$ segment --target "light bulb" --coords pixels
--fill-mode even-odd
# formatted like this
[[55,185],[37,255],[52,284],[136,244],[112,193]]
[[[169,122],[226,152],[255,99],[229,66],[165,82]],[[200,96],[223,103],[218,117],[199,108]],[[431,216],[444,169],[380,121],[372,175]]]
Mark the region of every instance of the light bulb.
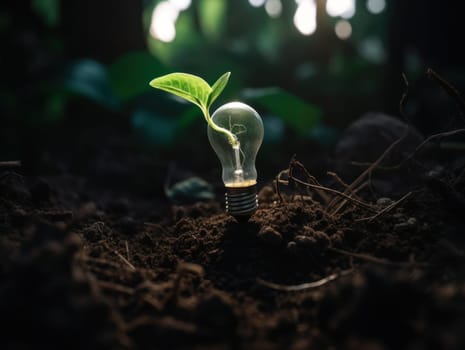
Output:
[[230,214],[237,217],[247,217],[254,213],[258,206],[256,186],[257,182],[257,172],[255,166],[256,155],[263,139],[264,129],[262,120],[258,113],[251,107],[241,102],[231,102],[222,106],[215,111],[212,116],[212,121],[219,126],[228,130],[237,137],[238,144],[233,146],[225,133],[219,132],[208,126],[208,138],[222,165],[222,179],[226,189],[226,211]]

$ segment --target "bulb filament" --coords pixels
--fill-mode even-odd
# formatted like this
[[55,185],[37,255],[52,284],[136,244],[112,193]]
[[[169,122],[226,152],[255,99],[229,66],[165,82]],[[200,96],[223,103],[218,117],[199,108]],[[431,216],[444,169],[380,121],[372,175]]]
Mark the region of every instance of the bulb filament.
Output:
[[236,145],[233,145],[234,157],[235,163],[234,178],[235,182],[243,182],[244,180],[244,174],[242,166],[242,163],[240,159],[240,151],[241,153],[240,146],[240,142],[238,141]]

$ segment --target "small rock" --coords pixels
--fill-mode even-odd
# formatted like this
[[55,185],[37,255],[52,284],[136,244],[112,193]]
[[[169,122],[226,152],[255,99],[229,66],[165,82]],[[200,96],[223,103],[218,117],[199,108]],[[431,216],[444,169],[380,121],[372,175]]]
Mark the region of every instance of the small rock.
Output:
[[292,255],[296,255],[297,253],[297,246],[296,242],[292,241],[289,241],[286,248],[288,252],[288,253]]
[[319,248],[323,250],[324,250],[329,246],[330,240],[328,236],[325,232],[319,231],[315,231],[314,237],[316,238],[318,245]]
[[302,248],[300,247],[305,248],[312,247],[316,244],[316,240],[314,237],[308,236],[299,235],[294,238],[297,247]]
[[264,243],[270,246],[274,246],[275,247],[281,245],[281,244],[283,240],[281,233],[280,233],[270,226],[263,226],[260,230],[258,234],[258,238]]
[[407,224],[410,226],[415,226],[417,223],[417,219],[413,217],[411,217],[407,220]]
[[393,203],[393,202],[390,198],[386,197],[382,197],[378,199],[376,203],[377,203],[377,205],[383,206],[387,206]]
[[298,235],[294,239],[298,248],[308,250],[313,254],[317,254],[317,255],[326,250],[330,243],[330,240],[327,234],[321,231],[314,231],[312,236]]
[[406,220],[394,225],[394,230],[399,230],[411,228],[417,225],[417,219],[413,217],[411,217]]
[[78,217],[80,218],[84,218],[92,215],[96,213],[97,209],[97,207],[95,203],[91,201],[89,202],[83,203],[80,207],[78,213]]

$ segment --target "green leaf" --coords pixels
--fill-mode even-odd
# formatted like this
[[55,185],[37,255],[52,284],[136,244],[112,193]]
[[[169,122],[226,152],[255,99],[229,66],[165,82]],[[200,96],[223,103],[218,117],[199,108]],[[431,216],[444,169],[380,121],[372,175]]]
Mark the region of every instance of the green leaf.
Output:
[[208,99],[207,107],[210,107],[224,89],[228,82],[231,72],[228,72],[224,74],[213,84],[212,89]]
[[244,98],[262,106],[272,114],[281,119],[289,126],[295,130],[298,134],[305,134],[318,123],[322,116],[322,112],[320,108],[303,100],[300,98],[280,88],[270,87],[272,88],[252,89],[246,89],[243,93]]
[[168,92],[185,99],[199,106],[202,110],[206,108],[209,96],[212,90],[208,83],[201,78],[187,73],[173,73],[154,79],[150,83],[150,85],[155,88]]
[[200,0],[198,4],[199,22],[202,32],[207,39],[214,41],[220,40],[225,31],[226,27],[228,11],[228,0]]
[[86,59],[81,59],[70,64],[65,71],[62,79],[62,85],[65,91],[85,97],[109,109],[116,110],[120,107],[120,101],[112,89],[108,80],[108,76],[106,67],[97,61]]
[[108,74],[109,82],[117,95],[122,101],[127,101],[136,97],[144,93],[151,88],[147,83],[147,77],[154,76],[160,76],[168,73],[167,69],[152,55],[150,53],[141,51],[136,51],[125,54],[112,63],[108,68]]
[[33,10],[41,17],[47,25],[51,27],[55,27],[59,24],[60,18],[60,7],[59,0],[33,0],[31,5]]

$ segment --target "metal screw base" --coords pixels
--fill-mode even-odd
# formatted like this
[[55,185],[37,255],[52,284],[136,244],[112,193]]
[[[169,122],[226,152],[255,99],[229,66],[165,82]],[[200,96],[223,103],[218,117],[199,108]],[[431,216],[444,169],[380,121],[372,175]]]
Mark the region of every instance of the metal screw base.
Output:
[[226,205],[226,212],[233,216],[238,217],[242,217],[251,216],[255,212],[258,207],[258,201],[257,194],[256,185],[245,187],[226,187],[225,199]]

